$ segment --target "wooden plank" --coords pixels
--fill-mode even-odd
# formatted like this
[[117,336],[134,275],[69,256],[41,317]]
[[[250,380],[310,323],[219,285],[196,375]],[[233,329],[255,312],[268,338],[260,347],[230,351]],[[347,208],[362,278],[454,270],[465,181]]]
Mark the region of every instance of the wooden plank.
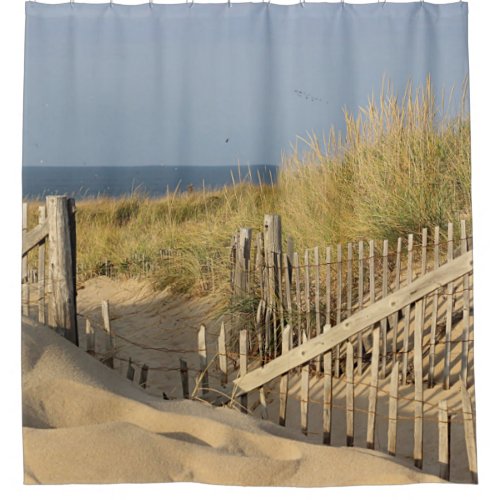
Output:
[[198,332],[198,349],[199,365],[201,384],[202,390],[202,394],[208,394],[209,381],[207,359],[206,334],[206,328],[204,324],[201,325]]
[[346,445],[350,447],[354,446],[354,350],[351,342],[347,340],[346,347]]
[[472,483],[477,484],[478,480],[477,461],[477,457],[475,435],[473,415],[472,404],[470,396],[463,380],[460,380],[461,388],[462,409],[464,426],[465,438],[469,467]]
[[112,369],[114,368],[115,339],[114,332],[111,328],[110,319],[109,305],[109,301],[103,300],[101,304],[101,312],[102,316],[106,342],[105,343],[105,350],[106,352],[105,357],[101,362]]
[[321,291],[320,289],[321,285],[320,280],[320,264],[319,247],[316,246],[314,249],[314,255],[315,263],[314,261],[315,269],[315,314],[316,332],[316,336],[321,335],[321,324],[320,301],[320,295]]
[[268,412],[265,391],[264,387],[259,388],[259,402],[261,406],[261,418],[264,419],[268,419]]
[[[22,247],[22,255],[24,259],[27,254],[44,240],[48,237],[49,225],[48,221],[46,220],[39,224],[34,228],[28,232],[27,229],[23,230]],[[26,276],[27,274],[27,268],[26,270]]]
[[126,378],[131,381],[133,382],[135,374],[135,370],[132,364],[132,360],[129,356],[127,371]]
[[332,352],[329,351],[324,354],[323,361],[324,368],[323,389],[323,444],[331,444],[332,412]]
[[[443,388],[447,391],[450,387],[450,373],[451,351],[451,338],[453,323],[452,325],[454,298],[453,296],[454,292],[454,288],[453,281],[447,284],[446,294],[447,292],[446,303],[446,316],[445,339],[445,354],[443,376]],[[447,262],[451,262],[453,259],[453,223],[448,223],[448,234],[447,257]]]
[[295,280],[296,282],[296,297],[297,319],[297,344],[300,345],[302,340],[301,335],[302,328],[301,307],[301,293],[300,270],[300,263],[299,256],[297,252],[295,252],[294,255]]
[[[283,288],[282,284],[283,280],[283,256],[280,252],[276,257],[276,261],[278,274],[278,306],[280,322],[280,332],[283,332],[285,326],[284,321],[284,307]],[[276,336],[276,342],[278,342],[277,334]]]
[[250,291],[250,281],[249,277],[250,271],[251,246],[252,234],[252,228],[240,228],[236,238],[235,266],[234,287],[236,297],[247,297]]
[[141,370],[139,380],[139,386],[143,388],[144,389],[146,389],[147,385],[147,380],[148,376],[149,368],[147,364],[143,364],[141,368]]
[[403,287],[397,292],[354,314],[339,325],[333,326],[321,335],[307,342],[307,345],[298,346],[270,363],[249,373],[244,377],[237,378],[234,382],[238,387],[240,392],[247,392],[268,382],[280,375],[292,369],[301,365],[332,348],[364,329],[430,293],[451,281],[459,278],[472,270],[472,252],[470,251],[465,254],[444,265],[437,270],[417,279],[410,285]]
[[443,400],[439,402],[438,419],[439,445],[438,453],[439,471],[439,477],[447,481],[450,481],[450,441],[451,419],[448,410],[447,400]]
[[262,333],[263,333],[263,322],[262,320],[265,313],[266,305],[265,300],[261,299],[258,306],[256,316],[256,324],[258,344],[259,355],[261,360],[261,364],[264,364],[264,358],[265,354],[264,347],[264,341]]
[[[397,243],[396,259],[395,270],[395,276],[394,293],[400,289],[401,277],[401,261],[402,239],[403,238],[399,237]],[[392,359],[394,364],[397,360],[397,354],[398,352],[397,341],[399,326],[399,311],[396,311],[393,316],[393,326]]]
[[190,397],[189,386],[188,367],[187,363],[184,359],[180,358],[179,360],[180,364],[180,372],[181,382],[183,397],[185,399],[189,399]]
[[[461,377],[467,388],[468,386],[468,362],[469,348],[470,326],[470,278],[468,274],[463,277],[463,324],[462,341],[461,364]],[[461,253],[464,254],[467,252],[467,239],[466,224],[465,220],[461,220]]]
[[[382,354],[381,359],[381,370],[382,376],[384,379],[387,375],[387,357],[388,353],[387,348],[387,338],[388,322],[387,318],[383,318],[380,323],[381,331],[381,341],[382,345],[381,350]],[[388,293],[388,256],[389,250],[388,240],[384,240],[383,245],[383,250],[382,255],[383,259],[382,282],[382,297],[385,298]]]
[[428,234],[428,229],[423,227],[422,232],[422,237],[421,258],[421,275],[422,275],[426,274],[427,270],[427,256]]
[[397,436],[398,403],[399,389],[399,363],[397,360],[393,365],[391,373],[390,383],[389,402],[388,436],[388,451],[389,455],[396,456]]
[[85,323],[86,345],[86,352],[92,356],[95,356],[95,333],[93,328],[88,318],[86,318]]
[[[286,297],[287,319],[287,323],[293,332],[293,315],[292,306],[291,287],[292,283],[291,282],[293,274],[292,271],[292,263],[288,255],[284,258],[285,272],[285,293]],[[289,335],[290,344],[289,347],[291,347],[292,335]]]
[[[359,240],[358,249],[358,311],[362,311],[363,307],[364,283],[364,242]],[[357,335],[357,360],[358,374],[362,376],[363,348],[363,332],[359,331]]]
[[332,320],[331,315],[331,300],[332,296],[331,291],[331,280],[332,275],[331,271],[332,257],[331,247],[329,245],[326,249],[326,257],[325,261],[326,267],[326,296],[325,300],[326,304],[326,324],[331,324]]
[[[301,430],[303,434],[307,435],[308,431],[309,389],[309,362],[307,362],[301,366],[301,381],[300,404],[300,414]],[[303,339],[303,343],[307,340]]]
[[[25,316],[29,316],[30,308],[29,302],[30,300],[29,295],[30,287],[29,289],[28,270],[28,264],[27,251],[25,254],[23,251],[22,260],[22,275],[21,279],[22,287],[22,314]],[[28,234],[28,205],[25,201],[22,205],[22,224],[23,246],[24,248],[24,242],[27,238]],[[37,242],[33,247],[39,243]]]
[[353,286],[352,279],[353,279],[352,272],[353,250],[352,243],[348,243],[347,269],[347,275],[346,279],[347,281],[346,285],[347,289],[346,291],[347,295],[347,302],[346,306],[347,310],[347,317],[350,317],[352,314],[352,284]]
[[[336,299],[336,324],[340,324],[342,320],[342,245],[338,243],[337,248],[337,267],[336,272],[337,276]],[[334,369],[335,377],[338,378],[340,377],[340,344],[335,349],[335,364]]]
[[78,346],[78,337],[75,304],[76,290],[73,275],[73,261],[70,222],[70,215],[68,209],[67,197],[62,196],[48,196],[46,200],[47,206],[47,221],[49,229],[48,244],[49,281],[51,290],[48,303],[48,324],[61,333],[74,344]]
[[[435,356],[435,350],[437,330],[438,303],[439,293],[437,289],[433,292],[432,299],[431,328],[429,352],[428,385],[429,389],[434,386]],[[439,247],[440,231],[439,225],[434,228],[434,270],[438,269],[440,265],[440,249]]]
[[[248,344],[248,335],[247,330],[241,330],[239,338],[239,349],[240,371],[240,376],[243,377],[247,374],[248,364],[248,360],[247,356],[248,354],[247,350]],[[240,396],[240,402],[242,409],[242,413],[247,413],[248,403],[248,397],[246,393]]]
[[[223,387],[227,384],[228,376],[227,362],[226,339],[225,326],[224,322],[221,323],[220,332],[218,338],[218,356],[219,366],[221,373],[221,384]],[[260,331],[260,322],[258,322],[258,327]]]
[[[45,239],[38,245],[38,321],[44,325],[46,322],[45,306],[46,308],[45,293],[46,274],[45,270],[46,250]],[[39,206],[39,224],[43,224],[46,219],[46,210],[45,206]]]
[[[409,341],[410,341],[410,321],[411,309],[409,303],[404,310],[404,319],[403,342],[402,371],[402,384],[406,385],[407,381],[408,369]],[[408,239],[407,284],[410,285],[413,280],[413,234],[409,234]]]
[[288,280],[290,285],[290,287],[293,279],[293,258],[294,254],[295,244],[294,240],[292,236],[288,235],[287,238],[287,248],[286,259],[288,266]]
[[260,295],[262,299],[265,299],[264,274],[264,246],[263,233],[259,231],[256,236],[255,266],[255,269],[258,276]]
[[304,270],[305,292],[305,298],[306,320],[306,333],[307,339],[311,339],[311,315],[310,292],[310,274],[309,253],[306,248],[304,256]]
[[282,254],[282,240],[281,217],[275,214],[266,214],[264,217],[264,227],[263,231],[264,237],[264,249],[266,261],[266,267],[268,271],[269,279],[269,294],[268,302],[273,305],[275,304],[275,298],[278,293],[278,282],[276,258],[277,254]]
[[422,353],[423,321],[424,319],[423,298],[415,303],[415,321],[414,344],[414,365],[415,387],[414,395],[415,399],[414,403],[415,405],[414,421],[415,425],[414,430],[414,463],[416,467],[422,469],[423,463],[423,416],[424,406]]
[[367,441],[366,445],[368,449],[374,449],[375,445],[375,432],[377,409],[378,382],[379,372],[380,340],[380,332],[379,328],[374,328],[372,331],[373,345],[371,363],[371,378],[369,390],[368,403]]
[[[288,396],[288,373],[281,376],[280,385],[279,413],[279,425],[285,426],[286,422],[286,416]],[[289,339],[291,334],[291,330],[288,325],[283,332],[282,343],[282,352],[284,353],[288,352],[289,348]]]

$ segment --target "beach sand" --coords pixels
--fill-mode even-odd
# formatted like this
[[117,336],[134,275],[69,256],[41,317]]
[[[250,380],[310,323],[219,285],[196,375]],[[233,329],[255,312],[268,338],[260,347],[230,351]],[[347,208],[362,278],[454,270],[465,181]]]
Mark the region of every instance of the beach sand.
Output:
[[[310,404],[310,436],[303,436],[299,428],[298,375],[291,374],[287,428],[277,426],[278,398],[276,392],[277,384],[270,384],[268,398],[270,420],[259,419],[261,410],[254,395],[248,403],[253,415],[245,415],[234,409],[215,407],[203,402],[182,400],[179,370],[150,370],[147,389],[142,389],[134,382],[125,379],[128,356],[139,365],[146,362],[153,367],[178,367],[179,355],[186,359],[190,368],[197,368],[197,330],[202,319],[208,317],[211,307],[210,299],[189,299],[171,296],[168,292],[153,292],[146,284],[136,281],[99,278],[85,283],[78,293],[80,332],[80,349],[51,330],[28,319],[23,320],[23,407],[25,482],[29,484],[152,482],[183,481],[233,485],[316,486],[437,482],[437,424],[432,419],[436,414],[432,406],[425,413],[432,418],[424,427],[424,471],[412,467],[411,455],[413,439],[411,417],[398,428],[398,458],[391,458],[386,453],[364,449],[366,412],[356,412],[355,448],[345,448],[345,418],[343,384],[334,385],[333,433],[332,446],[321,445],[321,404]],[[112,327],[122,337],[149,345],[168,347],[177,352],[145,350],[117,338],[118,354],[124,361],[115,361],[115,370],[111,370],[85,352],[84,320],[89,317],[99,329],[101,299],[110,300]],[[469,482],[461,425],[452,428],[452,480]],[[215,352],[219,322],[214,319],[206,322],[209,358]],[[402,388],[400,415],[413,416],[412,386]],[[356,409],[367,406],[367,373],[356,386]],[[385,448],[387,421],[378,418],[375,449]],[[322,379],[311,379],[311,400],[322,401]],[[441,387],[426,392],[426,401],[436,403],[442,395]],[[458,390],[452,389],[447,394],[451,409],[459,406]],[[379,398],[379,410],[386,413],[387,396]],[[218,373],[213,367],[210,385],[217,386]],[[101,351],[103,339],[97,334],[97,351]],[[190,372],[192,390],[196,370]],[[171,400],[161,399],[164,391]]]

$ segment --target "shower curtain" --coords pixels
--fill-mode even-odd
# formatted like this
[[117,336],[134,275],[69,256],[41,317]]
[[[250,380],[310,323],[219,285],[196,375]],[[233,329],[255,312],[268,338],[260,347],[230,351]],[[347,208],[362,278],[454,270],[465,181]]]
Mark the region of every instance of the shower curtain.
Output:
[[[23,167],[23,332],[25,483],[78,483],[195,481],[228,484],[317,486],[322,485],[426,482],[441,478],[461,482],[477,481],[474,433],[471,229],[467,3],[432,4],[428,2],[308,3],[277,5],[272,3],[166,4],[151,2],[139,5],[67,3],[49,4],[28,1],[26,7]],[[455,420],[457,456],[449,453],[449,414],[446,405],[464,414]],[[366,447],[409,460],[404,465],[356,450]],[[318,470],[311,464],[322,460],[338,464],[337,470]],[[370,319],[341,338],[340,328],[355,328],[363,314]],[[404,301],[398,310],[388,297]]]

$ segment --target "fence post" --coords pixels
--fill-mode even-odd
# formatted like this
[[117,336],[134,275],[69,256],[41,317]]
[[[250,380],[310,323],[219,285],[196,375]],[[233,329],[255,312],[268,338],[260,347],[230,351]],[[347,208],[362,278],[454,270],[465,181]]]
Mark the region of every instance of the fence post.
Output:
[[180,370],[181,382],[183,394],[183,398],[185,399],[189,399],[189,388],[188,371],[187,362],[183,359],[181,358],[179,359],[180,363]]
[[49,231],[49,278],[51,285],[51,293],[49,297],[48,320],[49,325],[62,332],[66,338],[78,346],[78,338],[76,318],[76,288],[74,279],[75,257],[72,236],[72,224],[74,224],[74,212],[69,210],[68,199],[64,196],[48,196],[46,200],[47,204],[47,216]]
[[85,322],[86,345],[86,349],[87,353],[93,356],[95,356],[95,333],[89,319],[87,318]]
[[[463,340],[461,358],[461,377],[467,388],[468,363],[469,346],[470,326],[470,279],[469,274],[466,274],[463,279]],[[467,239],[466,224],[465,220],[461,220],[461,253],[464,254],[467,252]]]
[[264,217],[264,249],[265,263],[269,278],[269,284],[271,295],[268,302],[274,305],[278,290],[277,259],[282,252],[282,235],[281,218],[279,215],[271,214],[266,214]]
[[[432,312],[431,323],[430,346],[429,350],[428,387],[432,388],[434,385],[435,351],[436,336],[437,330],[438,302],[439,294],[439,290],[435,290],[433,293]],[[438,270],[440,263],[439,244],[440,232],[439,225],[434,228],[434,270]]]
[[135,370],[132,364],[132,360],[129,356],[126,378],[132,382],[133,382],[135,374]]
[[478,480],[477,461],[477,457],[475,437],[474,424],[473,418],[472,403],[464,381],[460,379],[461,390],[463,421],[468,460],[472,483],[477,484]]
[[[241,330],[239,340],[239,347],[240,369],[240,376],[244,376],[247,372],[247,366],[248,362],[247,358],[248,344],[248,339],[247,330]],[[243,413],[248,413],[248,394],[244,393],[240,398],[240,405],[241,403]]]
[[252,233],[252,229],[248,228],[240,228],[235,239],[236,248],[235,257],[235,270],[234,285],[235,295],[238,297],[246,297],[250,291],[250,279],[249,275],[250,271],[251,243]]
[[148,374],[149,368],[147,364],[143,364],[141,368],[140,376],[139,381],[139,386],[143,388],[144,389],[146,389]]
[[221,324],[219,337],[218,338],[218,354],[219,366],[221,373],[221,385],[224,386],[227,384],[227,361],[226,344],[225,325],[223,321]]
[[[443,373],[443,388],[447,391],[450,387],[450,374],[451,352],[451,337],[453,325],[452,323],[453,319],[454,293],[454,288],[453,281],[447,284],[446,315],[445,346],[444,370]],[[453,243],[453,223],[449,222],[448,225],[447,258],[447,262],[451,262],[454,258]]]
[[104,328],[106,335],[106,352],[107,356],[103,360],[104,364],[112,369],[114,368],[114,352],[115,346],[114,337],[114,333],[111,329],[110,321],[109,304],[108,300],[103,300],[101,308]]
[[424,299],[420,299],[415,306],[415,321],[414,344],[414,366],[415,388],[414,394],[415,398],[414,456],[414,463],[416,467],[422,469],[423,463],[423,415],[424,405],[423,399],[424,395],[423,390],[422,346],[424,311],[423,304]]
[[396,456],[397,432],[398,404],[399,366],[399,362],[396,360],[393,364],[390,381],[389,408],[388,435],[388,451],[389,455]]
[[[45,324],[46,320],[45,309],[45,275],[46,239],[39,244],[38,255],[38,322]],[[45,221],[46,217],[46,210],[45,206],[39,206],[39,224],[41,224]]]
[[206,336],[206,329],[204,323],[200,327],[198,334],[198,348],[200,367],[200,373],[202,390],[202,394],[207,394],[209,385],[208,370],[207,359]]
[[[402,369],[402,384],[407,385],[408,365],[409,338],[410,336],[410,324],[411,306],[407,305],[404,309],[404,321],[403,344]],[[413,280],[413,234],[409,234],[408,238],[407,273],[407,285],[411,284]]]
[[[29,313],[29,291],[28,268],[28,257],[26,254],[22,259],[22,277],[21,275],[22,283],[22,314],[28,317]],[[27,234],[28,224],[28,205],[25,201],[22,205],[22,232]]]
[[[285,426],[286,422],[286,415],[288,395],[288,373],[283,374],[280,380],[279,419],[279,425]],[[282,352],[284,353],[288,352],[290,343],[289,339],[291,334],[291,329],[288,325],[283,332],[282,341]]]
[[346,445],[351,448],[354,444],[354,351],[352,343],[349,340],[346,344]]

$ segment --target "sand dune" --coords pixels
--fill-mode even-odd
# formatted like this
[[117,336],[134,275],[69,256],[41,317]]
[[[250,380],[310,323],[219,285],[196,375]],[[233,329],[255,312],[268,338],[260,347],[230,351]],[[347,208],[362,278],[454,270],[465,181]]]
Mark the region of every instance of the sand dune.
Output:
[[216,408],[194,401],[165,401],[145,392],[48,329],[26,320],[23,324],[23,406],[25,482],[49,484],[68,483],[160,482],[189,481],[220,484],[249,485],[317,486],[359,484],[397,484],[438,481],[436,477],[424,474],[380,453],[356,448],[330,447],[310,444],[298,433],[226,408]]

